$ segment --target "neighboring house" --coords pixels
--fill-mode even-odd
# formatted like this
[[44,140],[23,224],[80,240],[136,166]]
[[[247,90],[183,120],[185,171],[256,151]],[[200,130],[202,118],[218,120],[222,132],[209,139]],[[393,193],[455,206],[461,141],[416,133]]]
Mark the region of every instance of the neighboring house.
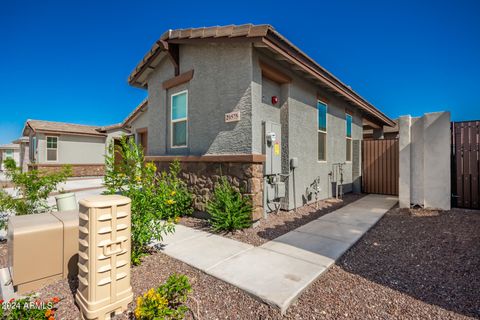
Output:
[[389,126],[387,126],[365,129],[364,131],[363,138],[364,140],[381,139],[397,139],[399,138],[399,134],[398,119],[394,120],[395,124],[393,127]]
[[59,170],[62,166],[67,164],[72,166],[74,176],[99,176],[104,174],[104,162],[106,134],[98,131],[96,126],[92,126],[37,120],[28,120],[25,125],[23,131],[23,136],[27,136],[29,140],[29,167],[43,170],[54,171]]
[[253,199],[255,208],[253,218],[260,218],[264,213],[278,209],[281,204],[283,209],[290,210],[314,201],[334,196],[340,183],[345,192],[361,192],[361,143],[364,130],[395,125],[393,121],[309,57],[267,24],[234,26],[172,30],[165,32],[141,61],[129,77],[129,84],[148,90],[148,107],[142,115],[142,124],[135,129],[137,134],[144,134],[141,139],[147,142],[147,159],[155,162],[160,169],[166,168],[173,159],[181,160],[185,178],[195,194],[195,207],[202,209],[220,175],[225,176]]
[[72,166],[74,176],[99,176],[104,174],[104,158],[107,146],[113,141],[118,141],[121,136],[134,136],[137,143],[141,144],[146,148],[148,119],[145,113],[148,109],[148,102],[144,99],[122,123],[103,127],[57,122],[34,120],[28,120],[23,130],[23,137],[15,141],[20,147],[19,165],[25,170],[32,168],[44,170],[59,170],[62,166],[67,164]]
[[4,171],[5,170],[4,161],[7,159],[13,159],[18,164],[20,160],[20,145],[18,144],[10,143],[12,144],[8,144],[0,145],[0,171]]
[[147,114],[148,108],[148,101],[144,100],[125,118],[123,122],[116,124],[108,126],[98,128],[97,131],[107,134],[107,146],[112,140],[117,141],[120,137],[124,135],[128,136],[132,135],[135,137],[135,141],[143,146],[145,155],[148,151],[147,148],[147,144],[148,118]]
[[19,151],[19,160],[17,164],[22,170],[24,172],[28,171],[28,166],[30,162],[29,151],[30,153],[29,141],[29,137],[25,136],[23,136],[18,139],[12,142],[15,144],[18,144],[20,148]]

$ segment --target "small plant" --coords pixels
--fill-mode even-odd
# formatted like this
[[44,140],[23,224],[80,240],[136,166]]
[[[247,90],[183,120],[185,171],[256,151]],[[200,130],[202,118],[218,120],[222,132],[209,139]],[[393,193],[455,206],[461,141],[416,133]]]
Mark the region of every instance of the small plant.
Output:
[[12,299],[7,302],[0,300],[1,307],[0,308],[0,319],[5,320],[30,319],[35,320],[55,320],[56,306],[60,300],[57,296],[49,300],[41,300],[33,296],[28,296],[28,297],[16,300]]
[[[13,159],[8,159],[4,161],[7,177],[13,184],[14,194],[9,194],[0,189],[0,212],[6,212],[10,214],[22,215],[46,212],[51,211],[52,207],[48,205],[47,200],[50,193],[56,190],[59,184],[65,182],[72,173],[71,166],[64,166],[61,171],[49,173],[36,170],[22,172]],[[8,221],[8,214],[0,219],[0,228],[4,227]]]
[[243,196],[239,191],[234,189],[228,182],[226,178],[222,177],[219,184],[215,188],[213,196],[207,205],[207,211],[210,215],[210,223],[213,230],[217,232],[222,231],[233,231],[250,227],[252,223],[251,219],[252,207],[249,199]]
[[177,320],[184,319],[185,313],[189,310],[185,303],[191,290],[191,286],[186,276],[174,274],[169,277],[165,283],[156,289],[152,288],[140,297],[137,298],[137,305],[134,313],[136,318],[144,320],[159,319]]

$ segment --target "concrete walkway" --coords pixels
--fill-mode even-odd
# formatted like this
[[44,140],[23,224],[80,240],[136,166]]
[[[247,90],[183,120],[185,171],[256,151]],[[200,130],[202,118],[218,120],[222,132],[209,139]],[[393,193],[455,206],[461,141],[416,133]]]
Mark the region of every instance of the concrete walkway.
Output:
[[161,244],[164,253],[242,289],[268,304],[277,306],[283,314],[296,298],[348,249],[354,244],[391,208],[398,202],[396,197],[377,195],[369,195],[357,201],[319,218],[258,247],[177,224],[175,233],[167,236]]

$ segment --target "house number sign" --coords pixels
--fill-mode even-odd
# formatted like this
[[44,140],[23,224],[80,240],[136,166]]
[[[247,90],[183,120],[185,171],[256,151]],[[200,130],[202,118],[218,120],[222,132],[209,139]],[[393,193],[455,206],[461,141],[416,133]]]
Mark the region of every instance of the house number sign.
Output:
[[235,122],[240,121],[240,111],[236,111],[234,112],[226,113],[225,116],[225,122]]

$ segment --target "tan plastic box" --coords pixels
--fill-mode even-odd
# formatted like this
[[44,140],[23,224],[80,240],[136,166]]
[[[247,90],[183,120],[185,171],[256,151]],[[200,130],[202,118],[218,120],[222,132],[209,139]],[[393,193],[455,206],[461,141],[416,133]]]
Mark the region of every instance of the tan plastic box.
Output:
[[109,319],[112,314],[118,314],[126,310],[128,305],[133,299],[133,294],[130,282],[130,252],[131,238],[130,211],[130,198],[114,195],[109,196],[95,196],[80,201],[79,226],[79,260],[78,264],[79,272],[78,276],[79,284],[76,295],[76,301],[81,310],[82,319]]
[[78,212],[74,211],[16,216],[10,218],[8,225],[8,257],[10,273],[15,291],[20,294],[36,290],[51,282],[77,274],[78,232]]

